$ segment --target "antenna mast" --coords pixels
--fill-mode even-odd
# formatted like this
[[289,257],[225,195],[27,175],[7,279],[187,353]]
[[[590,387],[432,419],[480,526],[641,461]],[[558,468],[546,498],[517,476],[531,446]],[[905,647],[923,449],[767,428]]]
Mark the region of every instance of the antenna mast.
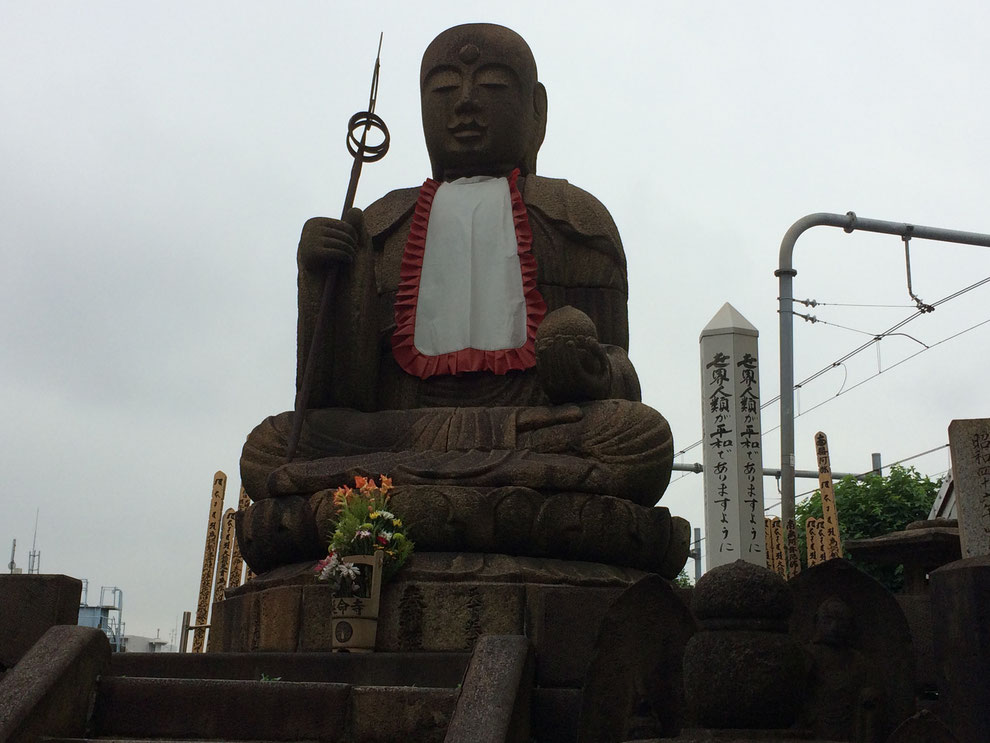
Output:
[[32,547],[31,551],[29,553],[28,574],[40,574],[40,550],[36,550],[36,543],[38,523],[40,508],[36,509],[36,517]]

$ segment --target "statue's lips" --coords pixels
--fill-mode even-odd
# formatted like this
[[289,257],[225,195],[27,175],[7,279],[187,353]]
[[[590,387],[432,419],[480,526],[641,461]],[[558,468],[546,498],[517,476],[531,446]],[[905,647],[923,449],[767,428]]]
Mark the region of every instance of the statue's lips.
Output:
[[479,139],[485,134],[485,127],[475,124],[462,124],[453,127],[449,127],[450,132],[454,138],[460,141],[467,141]]

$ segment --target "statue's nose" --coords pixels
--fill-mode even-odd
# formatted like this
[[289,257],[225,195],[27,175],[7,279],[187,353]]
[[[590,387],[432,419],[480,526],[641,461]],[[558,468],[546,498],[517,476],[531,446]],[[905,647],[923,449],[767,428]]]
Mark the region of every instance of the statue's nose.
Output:
[[461,94],[454,108],[455,113],[465,113],[477,111],[480,107],[474,95],[474,90],[473,86],[468,84],[462,87]]

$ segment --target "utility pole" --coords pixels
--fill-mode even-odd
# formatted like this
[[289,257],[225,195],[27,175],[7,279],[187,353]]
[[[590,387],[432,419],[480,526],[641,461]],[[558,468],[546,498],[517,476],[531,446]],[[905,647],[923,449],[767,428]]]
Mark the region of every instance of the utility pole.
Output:
[[793,279],[797,272],[793,267],[792,258],[797,239],[807,230],[816,226],[841,227],[847,233],[859,231],[896,235],[909,239],[913,238],[990,247],[990,235],[870,219],[859,218],[853,211],[844,215],[829,213],[810,214],[796,221],[786,232],[781,242],[778,268],[774,274],[779,278],[780,400],[781,472],[781,517],[784,522],[794,518],[795,499],[794,474],[795,469],[793,311]]
[[695,585],[700,579],[702,574],[701,565],[701,529],[698,527],[694,527],[694,547],[689,551],[688,556],[694,560],[694,565]]

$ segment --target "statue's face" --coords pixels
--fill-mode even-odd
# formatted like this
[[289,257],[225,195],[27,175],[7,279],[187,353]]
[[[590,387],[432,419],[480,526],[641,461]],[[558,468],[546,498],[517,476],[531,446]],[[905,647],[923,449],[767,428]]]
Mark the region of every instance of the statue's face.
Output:
[[535,155],[542,137],[544,108],[540,111],[534,64],[519,64],[519,49],[507,47],[499,27],[474,26],[455,29],[440,36],[427,52],[421,78],[422,112],[425,137],[435,176],[447,180],[473,175],[504,175],[518,166],[525,173],[535,165]]
[[854,622],[851,610],[842,600],[832,599],[826,601],[819,607],[816,624],[816,634],[822,642],[832,645],[849,645],[852,639],[854,630]]

